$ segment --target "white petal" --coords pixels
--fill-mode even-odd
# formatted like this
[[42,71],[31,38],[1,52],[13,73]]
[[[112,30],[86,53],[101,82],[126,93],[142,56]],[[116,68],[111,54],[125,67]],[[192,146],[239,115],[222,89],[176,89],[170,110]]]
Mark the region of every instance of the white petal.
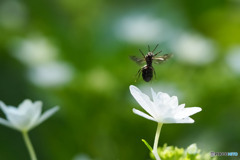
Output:
[[157,97],[158,95],[158,99],[159,99],[161,103],[168,103],[170,99],[170,97],[167,93],[159,92],[158,91]]
[[169,101],[170,102],[168,102],[170,106],[174,107],[174,108],[178,106],[178,98],[176,96],[172,96]]
[[30,117],[24,115],[16,112],[8,112],[7,118],[12,125],[16,128],[20,130],[24,130],[27,131],[29,129],[31,120]]
[[192,107],[190,108],[185,108],[180,111],[176,114],[176,118],[184,118],[192,115],[196,113],[201,111],[202,109],[199,107]]
[[172,123],[177,123],[177,120],[172,117],[168,117],[164,118],[162,121],[161,119],[162,122],[161,123],[169,124]]
[[51,116],[57,111],[59,110],[59,107],[57,106],[55,107],[54,107],[50,109],[43,113],[34,126],[33,125],[31,129],[36,126],[40,124]]
[[194,120],[192,118],[188,117],[187,117],[183,119],[176,119],[171,117],[169,118],[165,118],[162,123],[166,123],[164,124],[169,123],[167,124],[176,123],[194,123]]
[[38,119],[41,113],[41,103],[37,102],[36,103],[32,103],[29,99],[25,100],[19,105],[19,108],[12,107],[8,107],[7,115],[6,116],[10,123],[14,126],[20,130],[22,130],[26,131],[30,129]]
[[156,115],[154,109],[152,105],[153,105],[153,103],[148,96],[143,93],[136,87],[132,85],[128,88],[130,88],[130,91],[132,95],[142,108],[151,115],[151,116],[156,117]]
[[37,119],[40,116],[42,108],[42,103],[41,101],[37,101],[33,103],[31,100],[28,99],[24,100],[19,106],[19,110],[17,111],[28,116],[32,118],[29,118],[33,120],[33,121]]
[[176,123],[194,123],[194,120],[192,118],[188,117],[186,117],[186,118],[178,120]]
[[153,101],[153,102],[157,102],[157,95],[153,89],[151,88],[152,95]]
[[[16,129],[21,130],[24,128],[25,129],[28,123],[24,120],[23,120],[21,115],[19,115],[19,113],[17,109],[18,108],[12,107],[13,106],[7,107],[1,100],[0,102],[0,106],[5,114],[7,119],[9,120],[7,121],[3,119],[1,120],[3,124]],[[9,123],[6,123],[7,122]]]
[[35,122],[36,124],[41,114],[42,108],[42,103],[41,101],[37,101],[33,103],[31,108],[29,108],[29,110],[27,112],[30,117],[31,115],[30,120],[31,118],[30,127],[30,128],[35,125]]
[[4,125],[5,126],[9,127],[13,129],[16,129],[10,122],[2,118],[0,118],[0,124]]
[[4,102],[0,101],[0,106],[1,108],[5,114],[6,116],[8,112],[8,107],[6,106]]
[[30,109],[28,108],[31,108],[33,104],[31,100],[27,99],[26,99],[21,103],[20,103],[18,107],[18,111],[23,113],[27,111],[28,110]]
[[179,111],[180,110],[184,109],[185,105],[186,104],[182,104],[178,106]]
[[138,109],[133,108],[133,112],[138,115],[150,120],[155,121],[156,121],[154,118],[146,114],[141,111],[137,110]]

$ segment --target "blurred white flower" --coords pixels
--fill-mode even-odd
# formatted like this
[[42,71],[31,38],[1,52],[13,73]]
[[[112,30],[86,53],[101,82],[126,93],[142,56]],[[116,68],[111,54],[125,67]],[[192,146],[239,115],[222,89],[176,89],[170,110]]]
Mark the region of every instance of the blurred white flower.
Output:
[[23,39],[17,39],[13,42],[12,43],[11,48],[13,48],[12,55],[29,67],[27,75],[31,82],[41,87],[57,87],[67,83],[68,82],[72,79],[73,75],[73,68],[70,64],[57,60],[58,56],[58,51],[57,47],[52,44],[47,38],[38,34],[34,34],[27,37],[29,38]]
[[240,58],[240,46],[235,46],[231,48],[228,52],[226,59],[227,63],[230,67],[235,73],[240,74],[240,62],[239,64]]
[[132,95],[139,104],[144,110],[150,114],[151,115],[149,115],[138,110],[134,108],[133,111],[136,114],[150,120],[155,121],[159,123],[192,123],[194,122],[193,118],[188,117],[196,113],[201,111],[202,109],[199,107],[184,108],[185,104],[178,105],[178,98],[175,96],[170,97],[167,93],[163,93],[161,92],[155,93],[153,89],[151,89],[152,93],[153,101],[145,94],[141,92],[138,88],[132,85],[130,87],[130,91]]
[[46,63],[48,63],[55,60],[58,54],[58,49],[45,37],[38,34],[33,34],[32,36],[31,34],[28,38],[24,39],[15,39],[12,43],[11,49],[12,47],[13,49],[13,56],[14,56],[21,61],[27,65],[31,67],[32,67]]
[[50,62],[52,63],[48,63],[31,68],[30,69],[28,73],[28,78],[29,76],[30,81],[36,85],[43,87],[56,87],[65,84],[71,80],[73,76],[73,70],[70,65],[66,64],[67,63],[55,62]]
[[116,35],[121,39],[134,43],[142,43],[159,41],[163,41],[167,39],[171,33],[172,32],[169,32],[170,27],[169,26],[164,20],[159,19],[146,15],[138,15],[136,16],[128,16],[119,21],[116,25]]
[[35,127],[40,124],[55,113],[59,108],[58,106],[55,107],[50,109],[41,115],[42,107],[42,102],[40,101],[33,102],[30,100],[26,99],[20,104],[18,108],[11,106],[6,106],[1,100],[0,102],[0,106],[4,113],[5,113],[7,121],[6,119],[0,118],[0,124],[4,125],[11,128],[18,130],[22,132],[27,132]]
[[183,34],[173,42],[172,46],[175,54],[179,60],[190,64],[199,65],[203,65],[211,62],[214,60],[215,56],[216,49],[212,41],[201,36],[196,34],[192,34],[186,33],[188,34]]
[[78,154],[72,159],[75,160],[92,160],[92,158],[90,158],[87,154],[81,153],[79,154]]

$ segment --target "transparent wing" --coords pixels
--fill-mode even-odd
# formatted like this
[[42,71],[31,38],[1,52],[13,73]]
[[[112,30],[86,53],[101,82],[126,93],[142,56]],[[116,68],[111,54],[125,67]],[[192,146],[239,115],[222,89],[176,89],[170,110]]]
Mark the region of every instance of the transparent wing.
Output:
[[163,62],[172,57],[172,54],[165,54],[165,55],[157,57],[153,57],[153,61],[155,64],[159,64]]
[[165,55],[157,57],[153,57],[153,61],[155,64],[159,64],[163,62],[172,57],[172,54],[165,54]]
[[134,61],[138,64],[140,65],[144,64],[145,60],[144,58],[139,58],[135,56],[130,56],[130,59]]

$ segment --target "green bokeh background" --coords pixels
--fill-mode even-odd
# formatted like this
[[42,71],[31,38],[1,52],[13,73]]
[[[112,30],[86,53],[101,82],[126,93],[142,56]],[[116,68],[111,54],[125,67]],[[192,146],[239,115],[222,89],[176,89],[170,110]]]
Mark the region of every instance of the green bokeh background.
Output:
[[[173,124],[163,125],[159,145],[167,144],[186,148],[191,143],[197,143],[199,148],[206,151],[226,152],[228,151],[240,153],[240,85],[239,81],[240,72],[233,70],[227,61],[230,49],[235,46],[240,47],[240,2],[236,0],[204,0],[200,1],[182,0],[157,1],[153,0],[145,1],[131,0],[116,1],[104,0],[95,1],[81,0],[43,0],[39,1],[27,0],[0,0],[0,99],[7,104],[16,106],[26,98],[43,101],[43,111],[58,104],[61,108],[57,113],[45,122],[30,132],[30,137],[40,160],[85,160],[89,159],[104,160],[141,160],[150,159],[148,149],[141,141],[142,137],[152,145],[157,124],[132,113],[132,107],[141,109],[129,93],[129,85],[133,84],[146,91],[152,87],[157,91],[163,91],[173,95],[178,95],[180,103],[186,103],[186,106],[201,106],[203,111],[191,117],[195,120],[195,124]],[[72,75],[70,80],[63,84],[51,86],[38,85],[30,80],[28,74],[34,65],[28,65],[15,56],[19,54],[17,45],[20,40],[32,40],[31,37],[41,37],[57,50],[57,60],[66,63],[71,69]],[[207,63],[199,64],[190,63],[180,59],[174,49],[174,42],[181,33],[196,34],[211,40],[214,44],[215,54],[213,60]],[[135,83],[135,75],[140,67],[129,59],[130,55],[142,56],[138,51],[139,47],[146,53],[148,44],[152,47],[159,43],[164,53],[171,53],[175,56],[163,64],[155,67],[158,77],[149,83],[144,82],[141,78]],[[143,38],[132,40],[121,34],[121,25],[123,18],[131,18],[133,25],[135,18],[142,15],[156,20],[160,19],[167,23],[171,31],[159,36],[159,39]],[[30,159],[20,133],[0,125],[0,160]],[[35,48],[41,53],[41,47]],[[4,114],[0,112],[0,116],[4,118]],[[208,54],[204,59],[209,59]]]

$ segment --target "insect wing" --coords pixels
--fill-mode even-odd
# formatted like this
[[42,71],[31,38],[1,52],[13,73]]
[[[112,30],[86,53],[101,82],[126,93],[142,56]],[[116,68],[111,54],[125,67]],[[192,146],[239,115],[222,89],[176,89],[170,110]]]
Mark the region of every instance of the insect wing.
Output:
[[130,56],[130,59],[134,61],[138,64],[140,65],[144,63],[145,61],[145,59],[143,58],[139,58],[134,56]]
[[155,64],[159,64],[165,61],[171,57],[172,57],[172,54],[165,54],[165,55],[157,57],[153,57],[153,61]]

